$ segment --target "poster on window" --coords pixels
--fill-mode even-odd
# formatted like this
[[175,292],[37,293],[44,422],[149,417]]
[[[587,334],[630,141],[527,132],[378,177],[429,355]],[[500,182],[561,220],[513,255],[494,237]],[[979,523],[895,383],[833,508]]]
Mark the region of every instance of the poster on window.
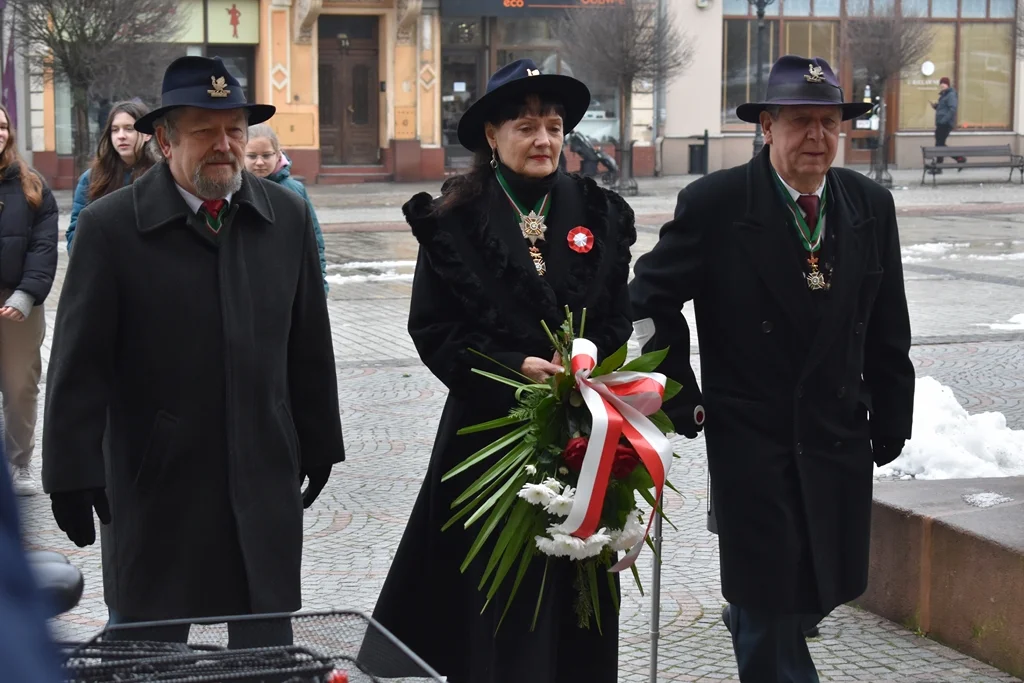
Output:
[[208,0],[207,29],[207,42],[213,44],[258,44],[260,36],[260,21],[259,0]]

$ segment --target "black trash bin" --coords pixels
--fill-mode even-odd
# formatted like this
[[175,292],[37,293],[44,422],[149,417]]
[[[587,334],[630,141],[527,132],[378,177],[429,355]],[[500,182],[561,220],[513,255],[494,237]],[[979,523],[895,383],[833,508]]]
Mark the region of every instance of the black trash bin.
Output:
[[688,173],[692,175],[700,175],[704,173],[707,146],[703,144],[691,144],[689,147],[689,168]]

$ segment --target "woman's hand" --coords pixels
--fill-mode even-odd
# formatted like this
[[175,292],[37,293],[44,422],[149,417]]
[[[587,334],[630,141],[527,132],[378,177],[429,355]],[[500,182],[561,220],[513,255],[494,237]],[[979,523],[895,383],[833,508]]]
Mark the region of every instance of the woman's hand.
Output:
[[523,363],[520,372],[536,382],[541,383],[545,382],[554,375],[563,372],[564,368],[559,364],[552,363],[541,358],[532,356],[526,358]]
[[20,322],[24,321],[25,317],[21,312],[15,308],[7,306],[7,307],[0,308],[0,317],[11,320],[16,322]]

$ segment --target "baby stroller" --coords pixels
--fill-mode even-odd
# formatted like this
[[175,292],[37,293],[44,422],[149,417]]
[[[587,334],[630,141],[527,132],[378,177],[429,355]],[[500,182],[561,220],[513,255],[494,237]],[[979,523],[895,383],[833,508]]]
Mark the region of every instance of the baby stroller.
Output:
[[581,165],[580,174],[586,177],[594,177],[598,175],[598,164],[602,165],[606,170],[601,175],[601,182],[605,185],[611,187],[618,183],[619,175],[618,163],[611,156],[596,146],[594,142],[582,132],[574,131],[566,135],[565,142],[569,149],[581,157]]

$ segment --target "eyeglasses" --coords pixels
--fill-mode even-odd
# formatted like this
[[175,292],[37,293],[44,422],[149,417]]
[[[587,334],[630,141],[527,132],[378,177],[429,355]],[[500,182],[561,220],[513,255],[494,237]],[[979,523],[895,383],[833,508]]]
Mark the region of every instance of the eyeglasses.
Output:
[[261,158],[265,162],[269,162],[276,158],[279,153],[275,153],[261,154],[246,154],[246,158],[251,161],[254,161]]

